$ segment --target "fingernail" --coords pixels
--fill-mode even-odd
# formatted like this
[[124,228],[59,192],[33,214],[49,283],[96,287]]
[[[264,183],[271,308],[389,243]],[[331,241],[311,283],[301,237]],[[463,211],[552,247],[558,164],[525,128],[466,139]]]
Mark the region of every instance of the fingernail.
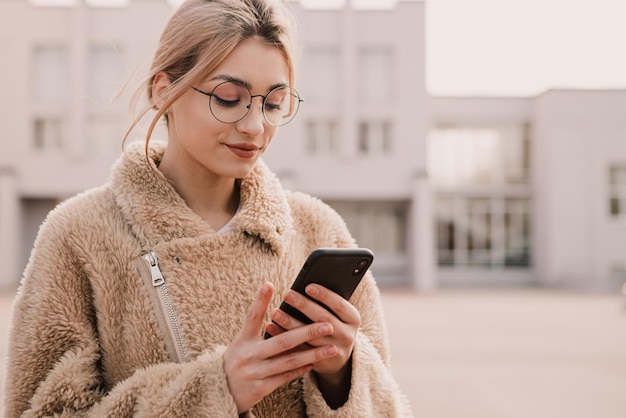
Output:
[[330,345],[324,348],[324,354],[328,356],[332,356],[332,355],[336,354],[336,348],[334,345]]
[[272,318],[279,322],[280,322],[285,318],[284,315],[280,309],[276,309],[272,314]]
[[306,290],[307,290],[307,293],[312,296],[317,296],[319,293],[320,292],[318,287],[313,285],[309,285]]
[[289,290],[284,293],[283,298],[286,302],[291,303],[295,302],[295,296],[293,292],[294,291]]
[[267,283],[264,283],[261,289],[261,293],[264,295],[268,295],[271,292],[272,286],[269,282],[265,282]]
[[320,334],[325,335],[331,334],[332,332],[332,327],[328,324],[324,324],[319,327],[319,330]]

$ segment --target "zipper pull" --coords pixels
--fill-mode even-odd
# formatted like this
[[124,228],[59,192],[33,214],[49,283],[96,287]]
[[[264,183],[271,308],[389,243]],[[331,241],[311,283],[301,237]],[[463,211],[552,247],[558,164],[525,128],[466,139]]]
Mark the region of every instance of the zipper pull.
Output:
[[165,284],[165,280],[159,267],[156,255],[153,251],[145,255],[144,257],[147,261],[149,265],[152,281],[152,285],[156,287]]

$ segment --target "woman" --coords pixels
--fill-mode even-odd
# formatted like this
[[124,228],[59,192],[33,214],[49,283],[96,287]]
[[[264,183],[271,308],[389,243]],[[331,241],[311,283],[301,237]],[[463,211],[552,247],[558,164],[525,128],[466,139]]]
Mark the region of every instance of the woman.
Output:
[[[292,120],[301,102],[294,85],[293,35],[285,4],[266,0],[189,0],[178,9],[164,30],[146,87],[150,105],[156,111],[144,146],[130,145],[113,168],[109,183],[68,200],[53,211],[42,225],[16,301],[10,338],[5,416],[174,417],[232,416],[271,417],[373,417],[410,415],[407,405],[390,373],[388,346],[377,286],[369,274],[349,302],[324,287],[310,285],[306,292],[333,310],[337,316],[288,288],[308,254],[317,247],[352,247],[356,245],[339,216],[322,202],[304,194],[287,192],[260,159],[280,126]],[[315,321],[307,326],[276,308],[284,299]],[[159,118],[166,118],[168,144],[149,142]],[[264,331],[274,337],[263,339]]]

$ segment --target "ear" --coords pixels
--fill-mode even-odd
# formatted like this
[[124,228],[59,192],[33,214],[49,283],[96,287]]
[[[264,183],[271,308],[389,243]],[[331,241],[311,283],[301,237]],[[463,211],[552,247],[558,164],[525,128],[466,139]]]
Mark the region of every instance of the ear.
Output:
[[152,103],[154,107],[160,110],[167,102],[167,95],[166,93],[171,86],[171,82],[167,74],[163,70],[155,75],[152,85]]

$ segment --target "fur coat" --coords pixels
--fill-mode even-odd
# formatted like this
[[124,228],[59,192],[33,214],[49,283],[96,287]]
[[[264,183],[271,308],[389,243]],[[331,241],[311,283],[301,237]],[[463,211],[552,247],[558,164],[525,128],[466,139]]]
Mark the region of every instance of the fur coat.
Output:
[[[272,281],[276,289],[272,306],[278,306],[283,289],[288,288],[310,251],[319,247],[352,247],[356,245],[342,220],[329,206],[308,195],[283,190],[278,180],[261,161],[240,184],[241,206],[228,232],[217,233],[194,213],[156,168],[164,149],[164,144],[151,145],[148,164],[142,145],[132,143],[114,166],[109,182],[65,201],[50,213],[41,227],[14,305],[8,355],[4,417],[80,416],[85,417],[237,417],[237,410],[227,385],[221,356],[238,331],[263,281]],[[408,404],[390,373],[388,341],[378,288],[369,272],[351,299],[363,318],[353,353],[351,390],[347,404],[333,411],[326,404],[310,373],[275,390],[246,414],[251,417],[385,417],[410,416]],[[162,276],[155,280],[147,254],[152,254]],[[160,279],[166,284],[166,306],[157,289]],[[177,332],[172,334],[172,319]]]

